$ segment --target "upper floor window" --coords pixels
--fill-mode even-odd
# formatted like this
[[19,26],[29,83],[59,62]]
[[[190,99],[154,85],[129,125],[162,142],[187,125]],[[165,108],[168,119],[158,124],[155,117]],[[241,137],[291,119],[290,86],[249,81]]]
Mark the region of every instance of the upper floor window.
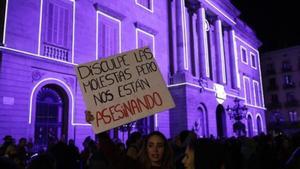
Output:
[[246,64],[248,64],[247,51],[247,49],[242,46],[240,48],[241,57],[241,61]]
[[244,76],[243,81],[244,79],[244,90],[246,101],[246,103],[251,104],[252,103],[251,98],[250,83],[250,79],[249,78]]
[[153,12],[154,11],[153,8],[153,0],[135,0],[136,4],[140,6],[148,11]]
[[154,35],[151,34],[138,28],[136,28],[136,41],[137,39],[136,44],[137,42],[136,46],[137,48],[144,47],[149,47],[151,50],[154,56],[155,56],[155,40]]
[[289,88],[294,88],[295,87],[295,83],[293,82],[292,77],[291,75],[284,75],[283,82],[283,88],[286,88],[284,89]]
[[255,97],[255,105],[257,106],[261,106],[261,100],[259,88],[259,83],[257,81],[253,81],[254,95],[255,95],[254,99]]
[[97,37],[96,43],[97,41],[96,52],[97,58],[101,58],[110,56],[115,54],[121,52],[121,21],[113,17],[99,11],[97,13],[97,32],[96,39]]
[[251,67],[255,69],[257,68],[257,62],[256,55],[255,54],[250,52],[251,63]]
[[60,60],[68,61],[70,60],[72,43],[72,8],[73,6],[71,1],[57,0],[45,0],[43,8],[42,37],[42,42],[41,46],[42,46],[43,55]]
[[292,71],[292,67],[289,61],[283,61],[282,64],[282,72],[287,72]]
[[291,122],[296,122],[298,120],[297,117],[297,112],[295,112],[291,111],[290,113],[289,111],[289,117]]

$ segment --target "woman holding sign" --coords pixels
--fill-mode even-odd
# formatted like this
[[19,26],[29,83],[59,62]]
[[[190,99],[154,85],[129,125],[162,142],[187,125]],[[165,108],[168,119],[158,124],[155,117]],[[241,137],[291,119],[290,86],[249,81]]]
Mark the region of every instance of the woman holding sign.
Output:
[[142,148],[139,154],[139,155],[138,159],[141,166],[140,168],[143,169],[173,169],[174,167],[173,159],[172,155],[172,151],[168,143],[166,138],[162,133],[158,131],[154,131],[147,136],[145,140]]

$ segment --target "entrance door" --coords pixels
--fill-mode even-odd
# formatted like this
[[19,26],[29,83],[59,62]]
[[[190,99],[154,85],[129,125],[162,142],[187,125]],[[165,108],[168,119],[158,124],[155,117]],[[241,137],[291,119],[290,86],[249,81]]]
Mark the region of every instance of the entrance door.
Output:
[[218,137],[223,138],[221,137],[225,137],[227,136],[226,131],[226,119],[225,110],[223,106],[222,105],[218,105],[217,108],[216,112],[217,128],[217,133]]
[[54,143],[60,140],[66,141],[65,140],[67,137],[68,113],[66,104],[68,105],[65,93],[63,91],[59,86],[49,85],[45,85],[38,93],[36,103],[36,108],[35,131],[35,143],[38,149],[45,149],[49,143]]

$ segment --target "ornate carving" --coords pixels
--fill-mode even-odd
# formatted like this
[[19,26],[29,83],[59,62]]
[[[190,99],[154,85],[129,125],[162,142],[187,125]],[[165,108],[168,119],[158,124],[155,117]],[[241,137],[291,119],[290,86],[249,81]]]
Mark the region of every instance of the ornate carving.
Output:
[[32,73],[32,82],[37,81],[38,81],[46,74],[44,73],[43,73],[38,70],[34,70]]

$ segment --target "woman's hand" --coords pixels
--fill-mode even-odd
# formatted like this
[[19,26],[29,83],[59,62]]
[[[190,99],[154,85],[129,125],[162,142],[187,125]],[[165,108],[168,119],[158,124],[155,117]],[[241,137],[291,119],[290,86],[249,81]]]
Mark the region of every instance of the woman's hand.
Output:
[[94,117],[90,111],[86,110],[85,113],[85,118],[87,123],[91,124],[94,119]]

